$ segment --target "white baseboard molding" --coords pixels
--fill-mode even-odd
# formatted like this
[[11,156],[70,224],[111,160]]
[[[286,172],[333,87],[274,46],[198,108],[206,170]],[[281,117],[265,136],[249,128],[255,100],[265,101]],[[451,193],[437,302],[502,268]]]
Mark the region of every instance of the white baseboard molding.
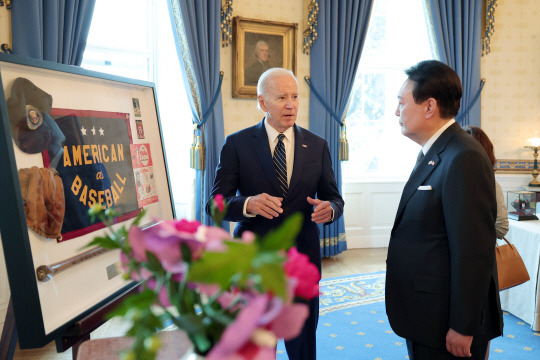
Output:
[[371,248],[375,248],[388,247],[389,241],[389,235],[371,236],[352,236],[349,234],[347,234],[347,248],[350,249]]

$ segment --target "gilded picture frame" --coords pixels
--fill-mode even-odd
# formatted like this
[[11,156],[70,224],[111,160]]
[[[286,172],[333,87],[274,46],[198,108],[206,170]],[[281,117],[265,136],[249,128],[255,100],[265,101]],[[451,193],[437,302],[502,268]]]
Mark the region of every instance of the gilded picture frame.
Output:
[[268,68],[275,67],[282,67],[290,70],[296,74],[296,36],[298,27],[298,23],[289,23],[234,17],[233,22],[233,69],[232,92],[233,98],[257,98],[257,82],[260,74]]

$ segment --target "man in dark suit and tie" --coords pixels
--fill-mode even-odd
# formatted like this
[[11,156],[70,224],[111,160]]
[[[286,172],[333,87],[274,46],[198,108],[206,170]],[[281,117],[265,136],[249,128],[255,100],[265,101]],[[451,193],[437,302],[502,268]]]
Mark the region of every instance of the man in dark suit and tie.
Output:
[[493,169],[484,149],[453,120],[459,110],[462,88],[458,75],[448,66],[438,61],[431,60],[422,62],[405,71],[408,76],[398,95],[399,104],[396,111],[403,134],[422,146],[422,154],[403,191],[392,232],[388,251],[386,287],[386,309],[390,323],[396,334],[406,339],[410,360],[424,360],[454,359],[462,357],[484,360],[488,341],[502,334],[502,316],[499,299],[495,258],[495,233],[496,201]]
[[[220,193],[227,199],[228,209],[225,220],[237,222],[233,235],[240,236],[246,229],[262,236],[272,229],[279,227],[287,217],[299,211],[304,215],[303,225],[296,242],[298,251],[307,255],[312,263],[321,269],[321,261],[318,224],[330,223],[342,215],[344,203],[336,184],[327,141],[295,124],[299,102],[297,81],[292,72],[281,68],[272,68],[262,74],[257,84],[258,108],[265,112],[265,118],[258,124],[228,136],[222,149],[211,198]],[[299,336],[285,343],[290,360],[316,360],[316,340],[315,335],[318,319],[318,297],[310,301],[310,314]]]

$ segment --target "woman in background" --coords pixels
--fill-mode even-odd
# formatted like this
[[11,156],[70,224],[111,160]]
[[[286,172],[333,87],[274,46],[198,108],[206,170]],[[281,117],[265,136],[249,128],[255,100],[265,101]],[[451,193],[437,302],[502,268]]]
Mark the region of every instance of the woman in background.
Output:
[[[509,229],[508,215],[503,193],[499,183],[495,181],[496,187],[497,213],[496,223],[495,221],[497,239],[501,239],[508,233]],[[478,127],[472,126],[467,126],[463,129],[475,138],[484,148],[493,166],[495,165],[496,159],[494,153],[494,148],[492,143],[484,131]]]
[[[497,215],[495,225],[497,239],[501,239],[509,232],[509,226],[508,215],[503,193],[500,184],[495,181],[496,189]],[[467,126],[463,129],[475,138],[484,148],[493,166],[495,165],[496,159],[494,153],[494,148],[492,143],[486,133],[478,127],[472,126]],[[486,355],[486,360],[489,358],[489,348],[490,344],[488,343]]]

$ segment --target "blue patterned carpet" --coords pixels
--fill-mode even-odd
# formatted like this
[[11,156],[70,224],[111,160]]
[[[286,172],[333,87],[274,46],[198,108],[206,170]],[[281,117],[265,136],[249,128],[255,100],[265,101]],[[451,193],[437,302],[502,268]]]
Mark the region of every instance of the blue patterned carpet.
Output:
[[[385,272],[374,273],[325,279],[320,282],[321,288],[319,325],[317,332],[317,352],[319,360],[385,360],[408,359],[405,341],[393,333],[386,316],[384,301]],[[510,314],[504,313],[504,336],[492,340],[490,349],[490,359],[497,360],[525,360],[540,359],[540,333],[532,331],[529,325]],[[277,360],[284,360],[288,358],[284,349],[283,341],[278,344]]]

